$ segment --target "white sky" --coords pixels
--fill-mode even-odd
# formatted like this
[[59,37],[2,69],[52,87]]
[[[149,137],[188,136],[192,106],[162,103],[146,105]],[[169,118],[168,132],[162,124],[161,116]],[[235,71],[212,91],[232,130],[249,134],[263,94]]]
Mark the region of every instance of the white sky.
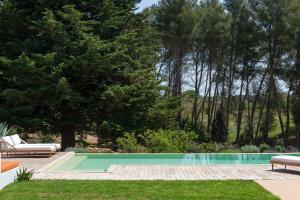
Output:
[[158,2],[160,0],[142,0],[141,3],[140,2],[137,6],[138,8],[137,12],[141,12],[144,8],[149,7],[154,4]]

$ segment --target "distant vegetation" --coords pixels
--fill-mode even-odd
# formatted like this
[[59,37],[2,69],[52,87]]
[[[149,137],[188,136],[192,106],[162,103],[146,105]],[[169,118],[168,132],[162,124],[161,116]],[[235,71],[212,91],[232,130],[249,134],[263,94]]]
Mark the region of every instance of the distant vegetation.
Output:
[[80,135],[84,133],[97,136],[99,147],[117,148],[129,152],[229,152],[244,151],[257,152],[294,150],[299,147],[300,115],[300,2],[296,0],[226,0],[222,1],[212,0],[195,1],[189,0],[163,0],[157,5],[138,13],[134,11],[138,0],[104,0],[97,3],[93,0],[79,1],[37,1],[8,0],[0,2],[0,120],[6,122],[25,137],[27,133],[35,133],[44,141],[55,135],[61,139],[63,148],[89,146]]

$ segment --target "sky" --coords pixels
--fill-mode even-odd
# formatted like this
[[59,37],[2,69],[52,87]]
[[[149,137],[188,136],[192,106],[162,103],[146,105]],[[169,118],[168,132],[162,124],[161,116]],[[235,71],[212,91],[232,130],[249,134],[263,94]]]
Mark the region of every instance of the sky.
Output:
[[148,7],[158,2],[160,0],[142,0],[141,3],[140,2],[137,6],[138,8],[137,12],[141,12],[144,8]]

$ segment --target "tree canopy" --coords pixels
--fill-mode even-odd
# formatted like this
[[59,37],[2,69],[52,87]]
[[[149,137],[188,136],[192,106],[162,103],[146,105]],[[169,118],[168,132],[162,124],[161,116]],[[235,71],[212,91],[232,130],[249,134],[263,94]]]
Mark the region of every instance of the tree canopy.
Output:
[[101,140],[114,141],[128,132],[138,134],[150,129],[149,134],[153,130],[184,130],[197,132],[199,142],[230,142],[241,145],[246,144],[262,144],[291,146],[300,145],[300,95],[300,2],[296,0],[201,0],[164,0],[140,13],[135,11],[138,0],[85,0],[39,1],[5,0],[0,2],[0,121],[6,122],[27,132],[54,133],[62,135],[63,148],[75,146],[76,134],[84,131],[94,133]]

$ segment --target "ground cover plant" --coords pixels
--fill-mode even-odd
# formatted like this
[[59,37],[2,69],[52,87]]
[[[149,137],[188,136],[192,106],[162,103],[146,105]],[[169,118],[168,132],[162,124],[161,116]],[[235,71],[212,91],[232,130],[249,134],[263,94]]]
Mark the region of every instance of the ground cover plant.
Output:
[[32,179],[34,171],[33,173],[33,170],[28,170],[27,168],[23,168],[19,170],[16,175],[15,182],[30,181]]
[[73,181],[35,181],[16,183],[10,185],[0,192],[0,199],[13,200],[51,200],[62,199],[67,200],[86,199],[109,200],[181,200],[185,199],[194,200],[221,200],[276,200],[280,200],[252,181],[77,181],[71,180]]

